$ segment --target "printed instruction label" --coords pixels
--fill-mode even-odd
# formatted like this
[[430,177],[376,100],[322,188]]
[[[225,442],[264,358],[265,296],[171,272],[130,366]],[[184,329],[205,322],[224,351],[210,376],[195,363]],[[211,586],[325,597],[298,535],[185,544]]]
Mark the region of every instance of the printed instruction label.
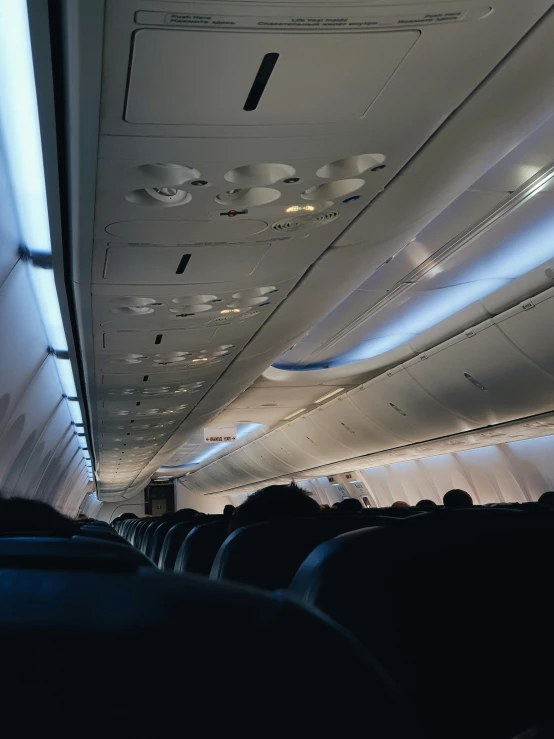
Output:
[[240,30],[283,30],[318,31],[327,30],[362,31],[374,28],[394,28],[410,26],[422,26],[461,21],[477,20],[489,14],[493,9],[489,6],[478,9],[471,9],[443,11],[423,12],[404,15],[394,14],[377,16],[339,17],[311,17],[303,15],[291,17],[225,16],[189,13],[167,13],[155,11],[138,11],[135,16],[136,23],[142,25],[160,25],[187,28],[228,28]]

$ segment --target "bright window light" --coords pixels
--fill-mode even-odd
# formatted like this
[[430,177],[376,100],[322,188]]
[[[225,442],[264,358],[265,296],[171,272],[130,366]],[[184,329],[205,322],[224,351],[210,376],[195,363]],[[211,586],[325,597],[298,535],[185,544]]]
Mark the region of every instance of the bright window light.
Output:
[[12,187],[15,199],[22,244],[33,253],[51,253],[50,233],[46,195],[40,130],[26,0],[8,0],[0,3],[0,87],[2,94],[0,109],[0,125],[4,151],[7,157]]
[[59,305],[57,292],[54,279],[54,274],[52,269],[45,269],[38,267],[31,267],[30,272],[32,284],[41,317],[45,328],[47,339],[51,348],[58,352],[68,351],[68,347]]
[[64,394],[69,397],[77,397],[77,392],[71,365],[69,358],[56,358],[56,365]]
[[318,404],[322,402],[343,391],[345,389],[341,387],[334,390],[326,394],[314,401],[317,405]]

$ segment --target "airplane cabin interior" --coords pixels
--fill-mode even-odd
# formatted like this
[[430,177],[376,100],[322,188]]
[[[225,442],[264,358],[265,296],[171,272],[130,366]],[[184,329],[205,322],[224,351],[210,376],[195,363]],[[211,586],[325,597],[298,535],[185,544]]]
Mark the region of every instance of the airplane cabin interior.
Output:
[[188,731],[209,736],[366,735],[372,739],[545,739],[554,735],[551,629],[554,607],[547,585],[554,561],[554,2],[543,0],[0,0],[0,610],[6,726],[20,737],[172,737]]

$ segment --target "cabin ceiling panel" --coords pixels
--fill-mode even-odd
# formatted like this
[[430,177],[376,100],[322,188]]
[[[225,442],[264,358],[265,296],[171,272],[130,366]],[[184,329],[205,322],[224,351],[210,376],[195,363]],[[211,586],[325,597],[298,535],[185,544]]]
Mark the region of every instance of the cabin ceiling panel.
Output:
[[445,407],[468,421],[474,426],[494,425],[526,415],[533,415],[550,409],[554,396],[554,378],[547,375],[535,364],[519,351],[494,324],[487,322],[481,330],[471,331],[460,341],[447,342],[444,346],[426,353],[426,361],[411,360],[407,366],[407,371],[428,393]]
[[[131,420],[139,422],[141,410],[174,410],[180,421],[194,412],[194,424],[203,423],[226,408],[283,348],[302,338],[313,293],[299,300],[297,335],[292,337],[282,314],[293,288],[331,245],[393,179],[418,150],[549,7],[547,0],[506,0],[492,13],[476,1],[464,0],[455,21],[424,24],[406,18],[406,7],[355,5],[347,14],[370,24],[376,19],[384,31],[366,32],[348,22],[345,28],[277,32],[266,23],[283,23],[290,11],[284,6],[201,3],[206,15],[223,15],[239,26],[239,31],[168,27],[168,20],[198,8],[198,3],[109,0],[106,4],[102,98],[94,228],[89,244],[80,243],[74,269],[84,316],[88,316],[93,291],[92,329],[83,330],[93,424],[98,434],[106,413],[134,409]],[[142,453],[133,462],[109,461],[110,479],[99,476],[100,492],[129,494],[152,473]],[[143,393],[146,386],[168,394],[162,403],[104,396],[109,387]],[[256,105],[247,98],[261,62],[272,65],[271,78]],[[184,304],[182,313],[172,313],[167,303],[189,296],[215,296],[237,314],[220,312],[212,299]],[[192,429],[152,447],[152,457],[173,454]],[[242,293],[287,282],[266,304]],[[305,15],[336,16],[336,10],[325,3],[294,10]],[[183,401],[178,395],[182,383],[203,383],[200,390]],[[309,385],[297,398],[314,398],[318,388]],[[92,288],[87,258],[82,253],[92,245]],[[242,29],[262,13],[254,32]],[[274,327],[267,337],[261,333],[268,318]],[[290,461],[288,451],[276,450]]]
[[233,409],[243,409],[276,406],[284,408],[297,408],[299,403],[311,403],[328,392],[327,388],[323,388],[317,387],[285,387],[261,388],[253,387],[249,389],[238,398],[233,404]]
[[[101,132],[123,135],[131,128],[129,106],[134,109],[136,135],[188,135],[200,126],[213,128],[214,133],[236,127],[238,136],[274,120],[280,125],[302,130],[303,115],[308,115],[306,122],[323,131],[329,121],[352,119],[354,123],[365,122],[367,107],[379,123],[400,89],[419,89],[419,99],[410,101],[416,110],[416,129],[425,118],[436,121],[436,92],[448,81],[445,104],[454,102],[460,94],[466,95],[475,87],[475,76],[484,74],[549,6],[537,1],[524,8],[517,1],[495,5],[495,14],[478,2],[456,3],[462,22],[426,24],[421,33],[416,22],[411,29],[405,8],[351,6],[346,14],[363,23],[389,16],[391,25],[382,32],[359,32],[360,26],[345,26],[325,32],[320,28],[275,34],[270,24],[291,20],[291,9],[274,5],[255,6],[221,3],[202,7],[206,15],[222,19],[232,26],[218,33],[189,27],[181,20],[178,29],[167,25],[172,14],[198,13],[198,4],[169,2],[141,3],[138,15],[136,0],[113,1],[107,4],[105,54],[113,63],[104,84]],[[267,97],[254,111],[243,111],[247,95],[263,57],[274,45],[279,57],[274,70],[275,94],[268,84]],[[207,100],[200,94],[198,75],[178,74],[189,67],[192,59],[205,70],[206,84],[228,73],[232,83],[220,86]],[[336,11],[323,4],[301,8],[306,17],[336,16]],[[145,47],[164,40],[158,54],[163,68],[160,72]],[[423,75],[444,46],[451,53],[442,55],[442,68],[433,68],[433,75]],[[338,109],[328,100],[328,86],[339,87]],[[212,36],[223,56],[222,63],[207,51]],[[350,61],[353,46],[366,63],[358,65]],[[437,11],[437,4],[418,4],[418,12]],[[241,30],[253,19],[256,32],[236,32],[232,25]],[[159,117],[145,123],[149,105],[148,97],[156,104],[150,115]],[[305,109],[307,89],[312,92],[314,109]],[[188,92],[197,103],[183,107]],[[136,88],[150,92],[135,100]],[[463,54],[469,48],[481,47],[479,53]],[[367,105],[380,89],[381,93],[371,107]],[[285,102],[280,94],[282,83],[286,88]],[[371,76],[362,76],[361,70],[372,69]],[[200,43],[196,56],[187,54]],[[465,65],[455,62],[465,56]],[[306,69],[306,75],[298,75],[298,70]],[[337,56],[336,47],[346,50]],[[130,98],[125,97],[130,82]]]
[[[497,321],[498,328],[511,343],[531,362],[554,379],[554,343],[551,339],[551,328],[554,324],[554,290],[550,289],[540,296],[534,297],[509,311]],[[521,387],[521,392],[526,395],[535,389],[531,386],[526,385]],[[529,323],[530,317],[537,328],[533,331],[529,330]]]
[[290,412],[290,408],[280,407],[252,407],[248,408],[242,407],[238,408],[234,402],[230,407],[214,419],[213,424],[219,426],[232,426],[238,423],[246,422],[263,424],[267,426],[272,426],[282,420]]
[[474,184],[473,189],[480,191],[496,191],[500,193],[507,194],[515,190],[544,167],[554,160],[554,119],[549,119],[537,129],[535,133],[523,142],[493,167]]

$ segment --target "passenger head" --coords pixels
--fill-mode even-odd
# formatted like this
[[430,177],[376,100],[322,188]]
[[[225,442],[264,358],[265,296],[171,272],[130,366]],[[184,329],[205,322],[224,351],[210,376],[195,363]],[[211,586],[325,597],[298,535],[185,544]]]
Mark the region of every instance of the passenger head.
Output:
[[473,501],[471,495],[465,491],[460,489],[451,489],[443,497],[443,505],[447,508],[457,509],[462,508],[468,508],[473,506]]
[[24,532],[35,533],[51,533],[61,536],[71,536],[78,533],[78,529],[73,521],[65,517],[48,504],[38,501],[21,498],[0,499],[0,531],[6,533]]
[[416,504],[415,508],[418,509],[423,510],[432,509],[438,507],[436,503],[433,501],[429,499],[422,499]]
[[165,518],[169,518],[173,521],[178,522],[183,522],[195,517],[205,515],[200,513],[193,509],[187,508],[183,508],[185,509],[180,509],[175,512],[171,514],[166,514]]
[[228,504],[224,506],[223,514],[226,518],[230,518],[233,514],[235,510],[235,506],[231,504]]
[[320,509],[318,503],[307,495],[303,490],[294,484],[281,486],[275,485],[264,488],[249,496],[234,512],[230,520],[229,527],[230,532],[246,525],[282,519],[314,516],[320,514]]
[[407,502],[403,501],[395,501],[391,506],[391,508],[409,508],[411,507]]
[[364,509],[364,507],[360,500],[356,498],[344,498],[337,506],[340,511],[347,512],[356,512]]
[[131,512],[126,512],[119,516],[118,519],[122,521],[130,519],[134,519],[138,518],[137,515]]
[[546,506],[554,507],[554,490],[545,492],[539,497],[538,502],[540,504]]

